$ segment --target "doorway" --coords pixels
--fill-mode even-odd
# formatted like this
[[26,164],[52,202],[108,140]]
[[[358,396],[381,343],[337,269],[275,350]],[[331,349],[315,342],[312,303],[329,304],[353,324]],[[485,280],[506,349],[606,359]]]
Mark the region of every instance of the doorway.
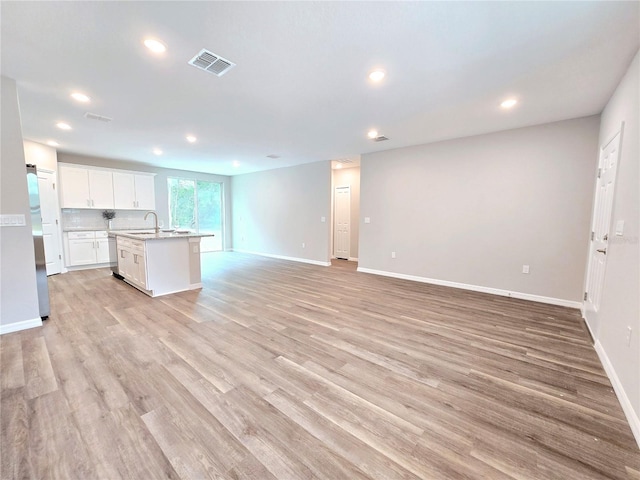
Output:
[[355,157],[351,159],[331,162],[332,172],[331,183],[332,187],[331,198],[332,205],[331,234],[331,258],[353,261],[358,262],[360,202],[360,159]]
[[618,132],[601,150],[599,159],[594,208],[593,212],[587,283],[585,298],[585,317],[592,334],[596,340],[599,325],[597,313],[600,307],[601,296],[605,277],[608,244],[610,235],[610,227],[617,167],[620,147],[621,132]]

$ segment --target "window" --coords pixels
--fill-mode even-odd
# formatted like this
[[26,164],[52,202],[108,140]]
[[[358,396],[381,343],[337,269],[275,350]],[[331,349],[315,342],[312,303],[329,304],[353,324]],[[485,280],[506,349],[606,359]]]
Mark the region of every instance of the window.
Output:
[[222,239],[223,235],[222,228],[222,184],[213,182],[182,178],[168,177],[169,205],[169,219],[171,228],[192,230],[201,233],[212,233],[215,237],[204,237],[201,242],[201,252],[222,250]]

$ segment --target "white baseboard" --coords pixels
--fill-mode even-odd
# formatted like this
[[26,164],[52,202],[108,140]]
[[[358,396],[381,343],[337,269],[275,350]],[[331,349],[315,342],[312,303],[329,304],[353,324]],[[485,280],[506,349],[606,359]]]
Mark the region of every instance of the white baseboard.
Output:
[[479,292],[520,299],[567,307],[579,309],[583,303],[568,300],[510,291],[507,290],[455,282],[424,277],[397,273],[366,268],[358,267],[357,272],[367,273],[396,278],[443,286],[456,288]]
[[594,346],[606,373],[611,382],[615,392],[622,407],[631,428],[633,434],[639,447],[640,447],[640,419],[638,415],[640,413],[635,411],[613,366],[610,361],[606,352],[599,341],[596,341]]
[[234,252],[256,255],[261,256],[278,259],[298,262],[316,265],[323,266],[331,266],[330,260],[326,262],[296,257],[292,257],[258,252],[239,249],[233,249]]
[[39,317],[36,318],[22,321],[1,325],[0,326],[0,335],[6,334],[28,329],[42,326],[42,319]]

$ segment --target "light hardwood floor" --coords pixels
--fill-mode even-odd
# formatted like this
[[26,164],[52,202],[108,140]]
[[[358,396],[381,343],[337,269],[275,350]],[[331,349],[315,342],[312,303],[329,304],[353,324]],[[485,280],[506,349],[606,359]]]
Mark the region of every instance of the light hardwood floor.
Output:
[[639,479],[640,453],[577,310],[357,273],[354,264],[342,261],[328,268],[233,253],[203,254],[203,290],[152,299],[110,276],[109,269],[90,270],[49,277],[53,313],[43,328],[1,336],[1,479],[314,479]]

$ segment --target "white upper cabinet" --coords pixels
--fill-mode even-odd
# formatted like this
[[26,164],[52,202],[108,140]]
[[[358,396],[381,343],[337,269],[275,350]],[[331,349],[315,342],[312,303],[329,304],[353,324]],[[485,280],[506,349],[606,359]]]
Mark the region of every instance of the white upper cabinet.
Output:
[[137,208],[145,210],[155,210],[155,181],[154,176],[135,174],[135,190],[136,194]]
[[118,172],[114,172],[113,175],[114,200],[116,209],[130,209],[151,210],[155,210],[155,194],[154,179],[153,175],[138,174]]
[[61,191],[60,192],[61,204],[61,208],[88,208],[107,209],[114,208],[113,187],[112,171],[100,170],[94,170],[81,166],[75,166],[59,165]]
[[155,210],[155,199],[154,174],[138,172],[131,172],[78,165],[61,164],[59,165],[60,179],[60,190],[61,208],[127,209],[132,210]]

